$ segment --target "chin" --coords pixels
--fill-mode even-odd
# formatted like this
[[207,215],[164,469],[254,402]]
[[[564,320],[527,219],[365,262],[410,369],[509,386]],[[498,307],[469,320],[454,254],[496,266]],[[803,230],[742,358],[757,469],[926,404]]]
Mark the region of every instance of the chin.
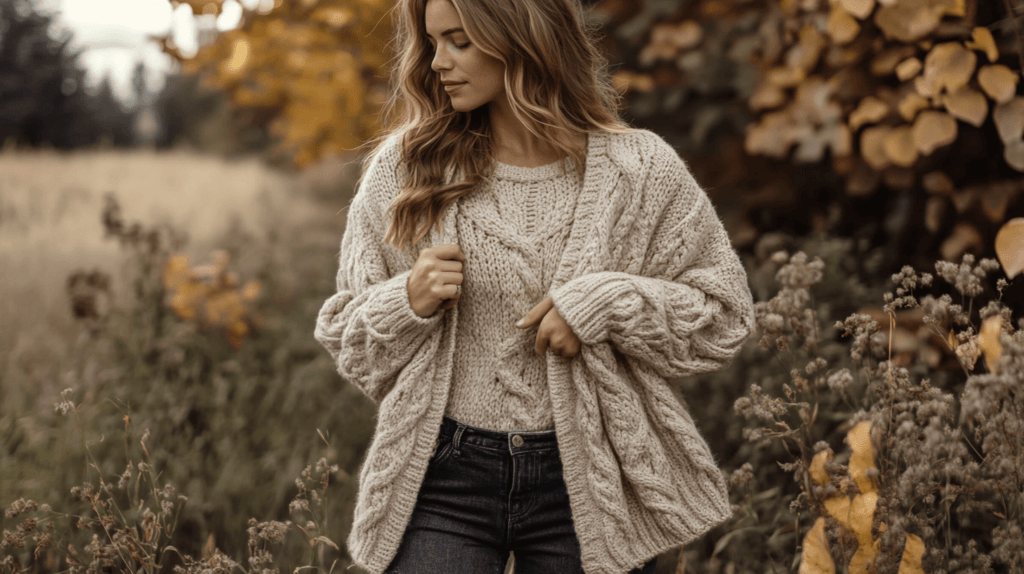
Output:
[[457,99],[453,99],[451,102],[453,109],[458,112],[469,112],[481,107],[482,104],[475,102],[467,102],[461,101]]

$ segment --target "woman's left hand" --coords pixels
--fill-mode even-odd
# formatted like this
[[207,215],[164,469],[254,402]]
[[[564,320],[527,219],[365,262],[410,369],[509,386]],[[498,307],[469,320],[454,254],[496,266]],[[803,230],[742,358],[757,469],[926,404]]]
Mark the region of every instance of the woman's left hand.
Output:
[[548,347],[557,352],[563,357],[570,358],[578,354],[581,347],[581,342],[555,308],[551,297],[547,297],[532,309],[528,313],[516,326],[525,329],[539,323],[535,349],[538,354],[544,355]]

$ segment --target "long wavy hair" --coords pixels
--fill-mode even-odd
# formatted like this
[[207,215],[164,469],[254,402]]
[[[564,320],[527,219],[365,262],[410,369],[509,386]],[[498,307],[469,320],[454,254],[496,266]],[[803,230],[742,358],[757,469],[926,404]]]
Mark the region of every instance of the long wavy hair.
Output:
[[[583,175],[586,153],[579,136],[595,131],[622,133],[633,131],[619,116],[620,95],[611,84],[606,63],[596,45],[592,29],[588,28],[580,0],[449,0],[459,13],[470,42],[505,64],[504,84],[514,113],[530,132],[553,145]],[[401,164],[407,166],[407,176],[400,193],[385,212],[394,212],[384,240],[399,248],[419,242],[433,225],[439,227],[444,209],[493,175],[493,142],[487,104],[468,112],[456,111],[431,65],[433,55],[425,27],[426,0],[399,0],[396,10],[396,65],[392,66],[390,96],[383,109],[384,125],[392,125],[367,144],[373,148],[364,160],[364,171],[390,135],[403,132]],[[390,119],[398,108],[401,112],[397,122]]]

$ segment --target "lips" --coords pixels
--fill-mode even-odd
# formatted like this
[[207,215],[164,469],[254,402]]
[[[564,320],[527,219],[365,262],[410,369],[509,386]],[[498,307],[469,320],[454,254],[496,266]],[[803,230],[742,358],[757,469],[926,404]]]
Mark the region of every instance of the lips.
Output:
[[445,84],[443,88],[447,91],[451,91],[460,87],[466,83],[467,82],[463,82],[459,83],[455,83]]

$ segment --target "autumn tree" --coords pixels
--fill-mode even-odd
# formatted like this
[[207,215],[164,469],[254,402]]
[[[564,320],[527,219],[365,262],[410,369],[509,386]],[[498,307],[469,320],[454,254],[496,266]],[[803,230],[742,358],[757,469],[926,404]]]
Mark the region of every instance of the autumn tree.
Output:
[[[613,64],[615,82],[627,96],[627,115],[635,125],[656,129],[688,157],[697,176],[717,199],[737,247],[749,246],[763,231],[781,229],[800,234],[823,232],[857,236],[870,246],[886,245],[890,268],[917,254],[954,259],[992,244],[997,226],[1021,208],[1017,199],[1024,187],[1024,101],[1017,81],[1024,58],[1018,13],[1024,10],[1024,0],[647,0],[602,0],[589,7],[591,24],[601,27],[602,44]],[[381,128],[378,111],[387,95],[391,3],[378,0],[307,0],[276,3],[266,12],[244,9],[240,27],[222,34],[192,58],[185,58],[167,37],[161,39],[165,50],[181,60],[185,71],[202,74],[208,85],[226,91],[237,106],[257,111],[298,167],[355,148]],[[220,13],[222,0],[170,0],[190,6],[197,17],[212,17]]]

